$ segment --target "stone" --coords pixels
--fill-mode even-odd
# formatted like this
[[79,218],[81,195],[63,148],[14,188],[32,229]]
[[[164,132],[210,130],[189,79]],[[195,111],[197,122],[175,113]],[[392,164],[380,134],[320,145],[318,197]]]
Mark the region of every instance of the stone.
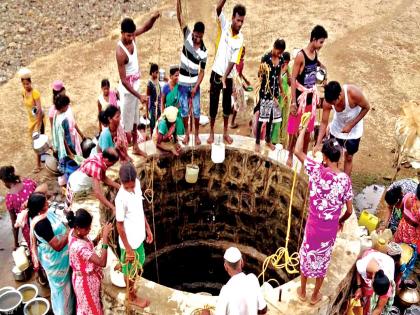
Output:
[[100,30],[101,28],[102,27],[98,24],[95,24],[91,26],[91,29],[94,30]]
[[8,46],[10,48],[16,48],[17,47],[17,43],[13,42],[10,42]]
[[20,34],[25,34],[26,33],[26,29],[24,27],[20,27],[19,26],[18,31]]

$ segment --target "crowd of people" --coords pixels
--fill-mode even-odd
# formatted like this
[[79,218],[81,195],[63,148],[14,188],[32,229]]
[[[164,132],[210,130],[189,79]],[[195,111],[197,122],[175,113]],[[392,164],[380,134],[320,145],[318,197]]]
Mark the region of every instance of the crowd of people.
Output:
[[[155,12],[139,29],[129,17],[121,22],[121,38],[117,45],[116,54],[120,83],[117,90],[113,90],[108,79],[102,80],[98,101],[98,145],[84,153],[83,142],[86,138],[78,127],[63,81],[54,81],[52,85],[53,100],[48,115],[51,128],[52,146],[66,191],[67,215],[68,226],[50,209],[46,187],[28,178],[18,177],[13,166],[0,167],[0,178],[9,190],[5,200],[13,225],[14,247],[18,246],[19,227],[31,251],[31,256],[35,269],[45,271],[51,291],[52,308],[55,314],[102,314],[101,291],[102,268],[106,265],[109,236],[112,226],[108,223],[94,241],[88,238],[93,217],[85,209],[71,210],[72,201],[78,195],[92,193],[115,216],[121,251],[120,259],[128,288],[128,301],[139,307],[147,307],[151,301],[137,295],[131,274],[139,272],[145,260],[144,242],[151,243],[154,237],[143,211],[142,189],[128,151],[130,144],[134,155],[145,155],[138,145],[152,138],[158,149],[177,155],[181,152],[180,140],[185,146],[190,144],[190,131],[194,130],[193,145],[200,145],[201,85],[204,78],[208,55],[203,39],[205,24],[197,21],[191,30],[183,16],[181,1],[177,0],[177,18],[184,37],[179,65],[170,67],[168,81],[162,87],[159,77],[159,65],[151,63],[145,94],[140,94],[140,76],[136,38],[151,29],[161,14]],[[307,46],[299,51],[293,61],[283,39],[276,39],[271,50],[262,56],[258,72],[258,85],[255,92],[257,101],[253,113],[253,132],[255,136],[255,150],[259,152],[262,137],[268,150],[275,150],[275,143],[283,143],[288,150],[287,166],[292,166],[295,157],[302,163],[309,177],[309,211],[302,244],[299,252],[301,276],[297,296],[303,302],[307,300],[307,279],[316,278],[316,284],[309,301],[312,306],[322,300],[321,288],[327,272],[337,234],[353,211],[352,204],[353,195],[351,177],[353,155],[357,152],[363,132],[363,119],[369,110],[369,103],[358,86],[321,79],[325,95],[321,97],[317,80],[320,71],[325,74],[326,69],[317,56],[329,36],[324,27],[317,25],[312,29]],[[365,314],[380,314],[392,305],[397,285],[412,271],[412,266],[400,266],[401,248],[397,243],[406,243],[413,247],[415,254],[420,241],[420,186],[414,181],[406,180],[392,184],[385,196],[389,211],[380,229],[388,227],[395,233],[394,242],[390,243],[388,254],[370,250],[363,253],[357,262],[356,297],[363,300]],[[237,128],[236,113],[245,109],[244,92],[252,90],[251,84],[244,75],[245,46],[241,29],[245,21],[246,7],[235,4],[230,21],[223,11],[226,0],[219,0],[216,8],[218,32],[215,55],[210,76],[209,114],[210,126],[209,144],[214,143],[214,131],[221,92],[223,119],[223,140],[230,145],[233,141],[228,128]],[[242,255],[237,248],[228,248],[224,256],[224,266],[231,278],[221,291],[216,308],[216,314],[264,314],[268,310],[255,275],[244,275]],[[23,87],[22,96],[29,119],[29,134],[45,132],[45,117],[40,100],[40,92],[32,87],[31,72],[23,68],[19,73]],[[320,160],[307,155],[311,136],[316,126],[317,109],[323,112],[313,149],[313,156],[321,152]],[[120,160],[119,183],[108,178],[105,171]],[[101,188],[102,183],[118,190],[115,202],[108,200]],[[141,122],[139,102],[146,104],[146,117],[150,127]],[[41,169],[41,158],[37,153],[35,173]],[[100,240],[102,246],[99,254],[95,247]],[[302,123],[305,113],[310,116],[307,123]],[[344,170],[338,163],[344,158]],[[329,124],[331,110],[334,117]]]

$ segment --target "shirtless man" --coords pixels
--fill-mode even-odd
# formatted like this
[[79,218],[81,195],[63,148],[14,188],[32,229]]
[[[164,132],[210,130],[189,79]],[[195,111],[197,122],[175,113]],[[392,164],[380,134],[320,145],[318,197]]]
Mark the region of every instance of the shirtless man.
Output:
[[316,107],[319,102],[319,96],[313,92],[316,87],[316,77],[317,67],[325,68],[318,58],[317,52],[322,48],[325,41],[328,37],[327,31],[322,26],[318,25],[313,28],[310,37],[310,41],[307,46],[298,53],[294,62],[291,79],[291,98],[290,113],[288,121],[287,131],[289,135],[289,153],[287,163],[288,166],[292,166],[294,148],[296,143],[301,117],[304,112],[312,112],[311,118],[308,124],[307,130],[305,137],[303,152],[307,153],[310,138],[310,134],[314,129],[315,116],[316,112]]
[[118,43],[116,51],[116,57],[120,79],[119,92],[122,123],[128,139],[133,145],[133,153],[141,155],[137,140],[137,126],[139,119],[139,107],[138,100],[145,101],[145,98],[139,94],[140,80],[140,73],[135,38],[146,32],[152,28],[155,22],[160,16],[160,12],[155,12],[150,19],[143,24],[144,25],[137,29],[133,20],[129,18],[125,18],[121,24],[121,39]]
[[344,159],[344,171],[347,175],[351,176],[353,155],[358,151],[360,140],[363,134],[363,119],[370,109],[370,105],[360,89],[354,85],[346,84],[341,87],[339,83],[335,81],[331,81],[325,87],[325,100],[323,106],[322,120],[316,145],[313,152],[315,152],[321,149],[323,139],[326,133],[330,112],[333,108],[334,114],[330,127],[330,137],[336,138],[339,144],[345,148]]

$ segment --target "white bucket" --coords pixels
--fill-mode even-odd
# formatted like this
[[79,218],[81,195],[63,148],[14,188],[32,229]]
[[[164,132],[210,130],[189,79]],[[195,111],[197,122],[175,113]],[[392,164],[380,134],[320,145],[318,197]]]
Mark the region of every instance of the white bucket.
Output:
[[26,248],[23,246],[21,246],[16,249],[16,250],[12,252],[12,256],[14,260],[16,266],[21,272],[29,267],[29,262],[28,258],[26,254]]
[[34,315],[32,314],[41,315],[47,315],[50,310],[50,304],[48,300],[44,298],[37,298],[33,299],[24,306],[24,315]]
[[30,284],[25,284],[16,289],[21,293],[22,297],[22,300],[23,304],[27,304],[28,303],[32,300],[38,296],[38,288],[36,285]]
[[187,183],[191,183],[192,184],[196,183],[198,179],[199,169],[198,165],[192,164],[188,164],[186,167],[185,179]]
[[211,158],[214,164],[215,163],[223,163],[223,162],[225,158],[225,144],[223,143],[213,143],[212,145]]

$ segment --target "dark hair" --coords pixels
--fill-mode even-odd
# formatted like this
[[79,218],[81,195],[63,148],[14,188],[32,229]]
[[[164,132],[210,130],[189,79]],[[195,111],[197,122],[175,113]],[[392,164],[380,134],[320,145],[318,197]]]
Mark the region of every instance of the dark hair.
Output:
[[87,228],[91,226],[92,220],[92,216],[89,212],[84,209],[78,209],[75,214],[73,211],[69,211],[66,217],[70,228],[78,227],[79,228]]
[[121,23],[121,32],[126,33],[134,33],[136,30],[136,26],[134,22],[131,18],[124,18],[122,22]]
[[312,30],[311,32],[311,36],[310,41],[317,40],[323,38],[327,39],[328,38],[328,34],[324,27],[320,25],[316,25]]
[[110,83],[108,79],[104,78],[106,79],[102,79],[101,84],[101,88],[108,87],[108,88],[110,87]]
[[43,208],[44,208],[45,204],[47,201],[45,194],[38,192],[34,192],[29,196],[27,205],[28,207],[28,214],[29,218],[33,218],[38,215]]
[[378,295],[381,296],[385,295],[388,292],[390,284],[390,281],[381,268],[380,270],[376,272],[372,284],[374,292]]
[[56,97],[55,107],[57,111],[58,109],[58,111],[62,109],[68,105],[70,104],[70,100],[68,96],[64,95],[60,95]]
[[402,192],[402,188],[400,186],[396,186],[386,191],[385,196],[385,200],[388,205],[393,206],[397,204],[401,199],[403,194]]
[[277,49],[281,50],[285,50],[286,46],[286,44],[284,40],[282,39],[276,39],[273,45],[274,48]]
[[99,113],[98,118],[101,123],[105,125],[109,125],[109,120],[113,118],[120,110],[119,108],[115,106],[109,105],[107,108]]
[[225,262],[231,269],[235,270],[239,270],[240,265],[241,261],[241,260],[238,261],[234,263],[228,262],[230,261],[225,260]]
[[342,90],[340,85],[339,82],[335,81],[331,81],[325,86],[324,90],[325,100],[329,103],[330,103],[338,99]]
[[142,123],[141,122],[138,126],[138,130],[146,130],[146,125]]
[[324,141],[321,152],[332,162],[338,162],[340,158],[342,148],[335,139],[329,139],[325,141]]
[[289,52],[283,52],[282,56],[283,56],[284,61],[290,61],[291,57]]
[[240,16],[245,16],[246,14],[246,10],[245,6],[241,5],[242,4],[238,4],[234,6],[232,16],[235,17],[237,13]]
[[202,33],[206,32],[205,31],[205,26],[203,22],[199,21],[195,23],[193,28],[193,32]]
[[56,102],[56,101],[58,97],[63,90],[65,90],[65,89],[64,85],[59,91],[54,90],[54,89],[52,90],[53,96],[53,103],[55,106]]
[[170,68],[170,75],[175,75],[177,71],[178,73],[180,70],[179,66],[174,66]]
[[122,164],[119,171],[119,175],[121,183],[126,183],[135,181],[137,177],[137,173],[135,168],[133,164],[128,162],[123,164]]
[[12,166],[4,166],[0,168],[0,180],[1,180],[5,183],[21,183],[20,176],[19,176],[15,174],[15,168]]
[[117,162],[119,159],[119,155],[117,151],[113,148],[106,148],[102,153],[103,158],[105,158],[111,162]]
[[157,64],[153,63],[150,64],[150,69],[149,74],[152,75],[152,73],[157,71],[159,70],[159,66]]
[[31,81],[32,83],[31,78],[21,78],[21,82],[25,81],[25,80],[31,83]]

